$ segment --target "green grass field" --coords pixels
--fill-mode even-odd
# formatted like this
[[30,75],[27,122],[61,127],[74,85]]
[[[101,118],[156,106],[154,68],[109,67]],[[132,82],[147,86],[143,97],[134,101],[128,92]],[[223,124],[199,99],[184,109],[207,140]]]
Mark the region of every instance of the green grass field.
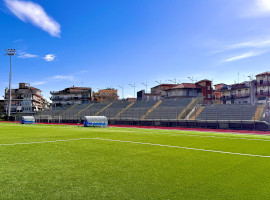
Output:
[[34,125],[27,125],[0,123],[0,199],[146,199],[270,199],[270,137],[262,135],[251,135],[223,133],[143,129],[121,128],[88,128],[72,126]]

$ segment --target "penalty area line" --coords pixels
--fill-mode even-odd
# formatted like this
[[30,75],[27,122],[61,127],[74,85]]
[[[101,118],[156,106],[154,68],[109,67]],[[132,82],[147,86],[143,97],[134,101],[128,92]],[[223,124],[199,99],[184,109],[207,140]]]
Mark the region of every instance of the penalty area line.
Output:
[[177,146],[161,144],[150,143],[142,142],[131,141],[119,140],[108,139],[100,138],[77,138],[73,139],[66,139],[51,141],[30,142],[24,143],[20,143],[4,144],[0,144],[0,146],[9,146],[22,145],[39,144],[52,143],[65,142],[74,141],[91,140],[108,141],[113,142],[128,143],[145,145],[154,146],[166,147],[173,148],[189,150],[198,151],[208,152],[217,153],[234,155],[247,156],[253,157],[270,158],[270,156],[264,155],[249,154],[245,153],[241,153],[225,151],[214,150],[197,148],[181,146]]

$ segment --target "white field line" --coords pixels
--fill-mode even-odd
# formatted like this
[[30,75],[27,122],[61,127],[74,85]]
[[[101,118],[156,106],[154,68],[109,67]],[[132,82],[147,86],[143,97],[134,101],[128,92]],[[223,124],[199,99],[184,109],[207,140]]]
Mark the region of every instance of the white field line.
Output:
[[0,146],[11,146],[20,145],[39,144],[50,143],[65,142],[72,141],[89,140],[93,140],[106,141],[115,142],[128,143],[145,145],[156,146],[166,147],[173,148],[190,150],[207,152],[218,153],[235,155],[246,156],[255,157],[270,158],[270,156],[264,155],[249,154],[243,153],[239,153],[223,151],[214,150],[204,149],[195,148],[191,147],[177,146],[168,145],[160,144],[148,143],[131,141],[117,140],[110,139],[96,138],[79,138],[75,139],[69,139],[50,141],[33,142],[23,143],[4,144],[0,144]]
[[[259,141],[270,142],[270,140],[266,139],[260,139],[246,138],[230,137],[225,137],[227,136],[221,137],[223,136],[216,136],[204,135],[188,134],[182,134],[167,133],[163,133],[161,134],[166,134],[170,135],[171,134],[171,135],[180,136],[197,137],[201,137],[204,138],[202,137],[211,138],[225,139],[238,140],[242,140],[255,141]],[[151,133],[156,134],[156,132],[145,132],[147,133]]]
[[[211,138],[225,139],[236,140],[256,141],[270,142],[270,140],[268,139],[257,139],[240,137],[214,136],[210,135],[206,135],[188,134],[183,134],[180,132],[204,132],[202,131],[189,131],[191,130],[186,131],[174,129],[171,130],[173,131],[177,130],[181,134],[177,134],[168,132],[155,132],[147,131],[143,133],[145,133],[156,134],[160,134],[160,135],[164,134],[168,135],[185,136],[192,137]],[[113,130],[107,129],[105,130],[109,132],[134,133],[141,133],[143,132],[138,131],[134,131],[118,130]],[[38,127],[30,126],[28,127],[39,128],[48,128],[53,129],[51,128],[56,128],[58,129],[60,127],[51,127],[43,126],[45,127],[40,126]],[[62,127],[60,128],[67,129],[71,129],[75,128],[71,126],[66,126],[68,127]],[[95,129],[96,132],[104,132],[104,129]],[[239,136],[241,134],[232,132],[228,134],[235,134]],[[89,131],[89,129],[83,129],[85,132]],[[215,132],[209,131],[209,133],[217,133]],[[9,124],[7,125],[2,125],[5,126],[12,126]],[[136,129],[145,129],[143,128],[133,128]],[[118,127],[117,128],[121,129],[124,127]],[[249,134],[251,135],[258,136],[255,134]],[[269,137],[270,136],[262,135],[263,136]],[[168,130],[166,131],[171,131],[169,130]],[[12,125],[14,125],[13,123]],[[147,130],[149,130],[148,128]],[[158,128],[157,130],[159,130]],[[162,131],[161,129],[160,131]],[[207,133],[206,131],[205,133]],[[222,133],[221,131],[220,133]]]
[[[162,135],[162,134],[171,135],[184,136],[193,137],[191,136],[200,137],[224,139],[240,140],[255,141],[259,141],[270,142],[270,140],[266,139],[259,139],[247,138],[231,137],[223,136],[225,137],[219,136],[204,135],[188,134],[183,134],[180,132],[195,132],[212,133],[216,133],[218,132],[211,131],[206,131],[208,132],[202,131],[201,131],[193,130],[195,131],[187,130],[188,131],[175,129],[171,129],[166,131],[177,131],[182,134],[178,134],[167,132],[155,132],[147,131],[143,133],[159,134]],[[123,132],[134,133],[142,133],[139,131],[132,131],[118,130],[114,130],[106,129],[106,131],[111,132],[118,132],[125,133]],[[59,127],[54,127],[40,126],[38,127],[30,126],[28,127],[39,128],[50,128],[50,129],[54,128],[58,129]],[[235,134],[239,136],[239,135],[243,133],[227,132],[219,132],[220,133],[224,133]],[[71,126],[67,126],[65,127],[61,127],[63,129],[71,129],[75,128]],[[104,129],[95,129],[96,132],[104,132]],[[13,124],[6,124],[2,126],[11,126],[15,124]],[[135,127],[134,129],[144,129],[146,128]],[[121,129],[126,127],[115,127]],[[153,130],[158,130],[162,131],[163,130],[157,129],[152,129]],[[84,129],[82,130],[89,131],[89,129],[88,129]],[[255,134],[249,134],[251,135],[258,136]],[[263,136],[270,137],[266,135],[265,135],[261,135]],[[151,130],[149,129],[145,129],[148,130]]]

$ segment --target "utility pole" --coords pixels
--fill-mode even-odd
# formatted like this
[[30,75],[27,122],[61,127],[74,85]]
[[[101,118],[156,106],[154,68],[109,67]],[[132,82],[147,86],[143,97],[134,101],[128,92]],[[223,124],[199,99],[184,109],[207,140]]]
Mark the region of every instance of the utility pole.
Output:
[[11,57],[17,54],[15,54],[15,49],[6,49],[5,52],[6,50],[6,54],[4,55],[10,56],[10,67],[9,82],[9,97],[8,112],[8,121],[10,120],[11,106],[11,81],[12,71],[11,67],[12,61]]

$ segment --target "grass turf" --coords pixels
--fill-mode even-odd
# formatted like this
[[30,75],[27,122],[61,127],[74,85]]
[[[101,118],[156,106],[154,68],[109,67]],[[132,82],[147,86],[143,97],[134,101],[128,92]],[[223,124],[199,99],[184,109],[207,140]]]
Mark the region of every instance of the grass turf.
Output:
[[[257,157],[190,150],[127,142],[99,140],[77,140],[41,143],[30,143],[37,142],[84,138],[96,138],[149,143],[223,151],[257,155],[270,155],[270,137],[262,135],[252,135],[221,133],[165,130],[118,128],[88,128],[69,126],[37,125],[27,125],[0,123],[0,199],[268,199],[270,191],[270,158]],[[4,144],[16,144],[14,145],[2,145]]]

